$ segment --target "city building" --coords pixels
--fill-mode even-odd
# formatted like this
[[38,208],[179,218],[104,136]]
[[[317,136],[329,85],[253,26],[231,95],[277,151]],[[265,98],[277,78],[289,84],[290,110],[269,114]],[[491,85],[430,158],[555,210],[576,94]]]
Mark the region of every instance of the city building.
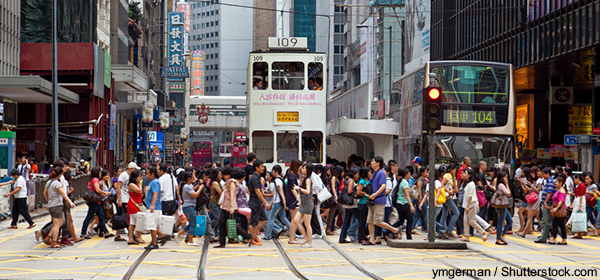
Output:
[[190,51],[201,50],[206,54],[204,62],[205,79],[204,96],[244,96],[246,91],[246,70],[248,55],[252,50],[253,42],[253,0],[242,0],[240,1],[216,1],[196,3],[191,3],[192,23],[189,45]]

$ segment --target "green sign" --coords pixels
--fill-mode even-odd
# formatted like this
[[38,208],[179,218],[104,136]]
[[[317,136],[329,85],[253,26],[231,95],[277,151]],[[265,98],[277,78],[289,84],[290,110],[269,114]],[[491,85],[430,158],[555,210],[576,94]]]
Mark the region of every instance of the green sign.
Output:
[[185,91],[186,88],[185,83],[181,82],[169,82],[169,90],[172,91]]
[[111,56],[105,49],[104,60],[104,83],[106,87],[110,88],[111,86]]

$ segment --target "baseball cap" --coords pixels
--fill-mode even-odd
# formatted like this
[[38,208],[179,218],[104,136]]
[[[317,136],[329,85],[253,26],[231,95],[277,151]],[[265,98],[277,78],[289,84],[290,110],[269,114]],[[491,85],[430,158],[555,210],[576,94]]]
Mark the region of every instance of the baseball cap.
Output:
[[414,158],[412,162],[415,163],[417,163],[422,164],[423,162],[422,158],[417,156],[417,157]]
[[126,168],[128,169],[133,168],[138,169],[139,171],[140,167],[134,162],[130,162],[127,166]]
[[80,162],[84,162],[85,160],[84,159],[80,159]]
[[182,168],[178,168],[176,171],[176,175],[178,176],[182,171],[186,171]]

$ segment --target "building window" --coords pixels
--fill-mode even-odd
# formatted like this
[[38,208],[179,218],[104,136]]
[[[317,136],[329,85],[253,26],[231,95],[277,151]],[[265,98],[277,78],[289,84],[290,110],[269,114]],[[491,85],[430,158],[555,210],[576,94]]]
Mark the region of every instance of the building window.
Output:
[[215,43],[215,47],[219,48],[218,47],[218,43]]
[[217,21],[219,20],[215,21],[215,25],[218,26],[219,25],[219,21]]
[[210,37],[214,37],[215,33],[213,32],[211,32],[210,35]]
[[215,13],[217,16],[219,14],[219,10],[216,10]]
[[214,78],[214,80],[218,80],[218,75],[215,75]]
[[203,13],[202,11],[202,17],[206,16],[205,15],[204,11]]
[[218,58],[218,54],[219,53],[215,54],[215,58]]
[[218,37],[219,35],[218,34],[220,33],[216,32],[215,31],[215,36]]
[[218,91],[218,86],[216,86],[214,87],[215,91]]
[[340,74],[340,67],[338,66],[334,66],[334,74]]
[[342,54],[341,53],[342,46],[336,45],[334,47],[334,53],[338,54]]
[[211,11],[211,15],[212,17],[215,13],[215,11]]
[[212,48],[214,48],[214,43],[211,43],[210,46]]
[[215,21],[211,22],[211,27],[214,26],[214,22]]
[[205,27],[205,23],[202,23],[201,26],[203,29]]

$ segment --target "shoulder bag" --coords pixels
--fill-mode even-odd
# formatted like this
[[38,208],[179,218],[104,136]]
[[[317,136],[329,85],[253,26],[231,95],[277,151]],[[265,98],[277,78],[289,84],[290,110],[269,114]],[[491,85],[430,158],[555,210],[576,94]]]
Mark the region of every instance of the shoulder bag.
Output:
[[88,185],[89,189],[88,187],[87,191],[83,194],[83,198],[86,202],[90,203],[94,203],[102,201],[102,196],[96,192],[94,187],[92,184],[93,181],[89,181],[91,182]]
[[567,214],[567,212],[564,201],[559,208],[558,205],[556,202],[554,202],[553,207],[550,211],[550,215],[551,215],[557,218],[562,218],[566,216]]
[[[441,205],[439,204],[444,204],[446,202],[446,198],[445,189],[443,186],[441,189],[440,187],[441,192],[439,196],[437,197],[436,204]],[[436,194],[437,196],[437,193]]]
[[510,204],[510,203],[507,196],[504,194],[503,193],[499,193],[498,190],[492,195],[492,197],[489,203],[493,206],[492,207],[500,209],[505,209],[509,208]]
[[161,202],[162,210],[163,214],[168,216],[172,215],[176,213],[178,207],[176,197],[176,192],[174,180],[172,175],[170,174],[169,174],[171,178],[173,191],[173,200],[167,201],[163,201]]

